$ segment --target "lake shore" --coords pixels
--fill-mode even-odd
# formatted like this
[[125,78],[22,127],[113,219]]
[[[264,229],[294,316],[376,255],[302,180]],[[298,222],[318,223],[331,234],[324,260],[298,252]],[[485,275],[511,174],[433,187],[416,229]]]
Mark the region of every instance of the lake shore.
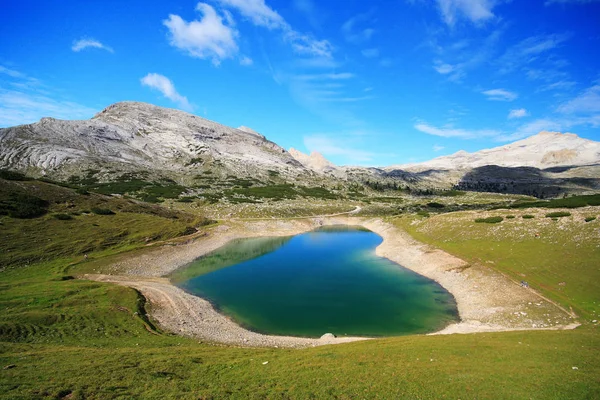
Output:
[[356,337],[326,337],[319,339],[266,335],[244,329],[227,317],[217,312],[208,301],[189,294],[170,283],[164,276],[199,257],[212,251],[237,238],[263,236],[288,236],[303,233],[324,225],[342,224],[363,226],[382,236],[383,242],[376,248],[376,253],[439,283],[455,297],[461,321],[450,325],[435,334],[489,332],[534,329],[568,329],[577,326],[576,321],[566,312],[528,288],[524,288],[503,275],[481,266],[471,266],[456,257],[418,242],[401,229],[379,218],[363,218],[339,215],[326,217],[285,220],[231,220],[210,229],[208,235],[196,238],[182,244],[161,246],[117,261],[99,274],[86,274],[81,278],[118,284],[138,289],[150,303],[150,314],[162,329],[204,341],[251,347],[307,347],[348,342],[368,339]]

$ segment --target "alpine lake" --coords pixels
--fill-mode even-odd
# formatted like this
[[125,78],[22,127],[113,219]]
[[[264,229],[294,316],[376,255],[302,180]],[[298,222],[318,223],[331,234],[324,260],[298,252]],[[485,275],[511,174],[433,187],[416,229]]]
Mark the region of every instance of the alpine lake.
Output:
[[437,283],[376,254],[374,249],[383,241],[380,236],[362,227],[348,226],[328,226],[306,233],[289,237],[260,237],[233,240],[226,245],[177,270],[168,277],[173,283],[187,292],[210,301],[217,310],[249,330],[266,334],[305,337],[319,337],[325,333],[332,333],[337,336],[354,336],[375,337],[430,333],[441,329],[459,319],[454,297]]

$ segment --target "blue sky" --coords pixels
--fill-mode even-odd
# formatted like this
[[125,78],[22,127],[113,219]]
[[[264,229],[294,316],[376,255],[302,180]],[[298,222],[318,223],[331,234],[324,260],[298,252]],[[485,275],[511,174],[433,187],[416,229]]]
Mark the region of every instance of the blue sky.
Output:
[[45,116],[67,119],[86,119],[116,101],[135,100],[184,110],[233,127],[244,125],[254,129],[287,149],[293,147],[305,152],[319,151],[336,164],[380,166],[422,161],[461,150],[473,151],[493,147],[547,130],[573,132],[585,138],[600,140],[600,0],[436,0],[340,1],[292,0],[121,1],[107,0],[102,2],[3,0],[0,15],[0,127],[34,122]]

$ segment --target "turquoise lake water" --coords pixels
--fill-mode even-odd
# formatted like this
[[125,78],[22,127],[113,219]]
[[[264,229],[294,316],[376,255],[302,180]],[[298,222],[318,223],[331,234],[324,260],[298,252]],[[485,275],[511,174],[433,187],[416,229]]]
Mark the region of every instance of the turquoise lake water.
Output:
[[327,332],[340,336],[391,336],[431,332],[441,329],[450,323],[458,321],[458,314],[454,297],[435,282],[411,271],[387,259],[375,255],[375,248],[383,241],[380,236],[370,231],[356,227],[337,226],[324,228],[297,236],[281,238],[253,238],[236,240],[180,269],[170,276],[172,282],[186,291],[208,300],[221,312],[248,329],[262,333],[308,337],[318,337]]

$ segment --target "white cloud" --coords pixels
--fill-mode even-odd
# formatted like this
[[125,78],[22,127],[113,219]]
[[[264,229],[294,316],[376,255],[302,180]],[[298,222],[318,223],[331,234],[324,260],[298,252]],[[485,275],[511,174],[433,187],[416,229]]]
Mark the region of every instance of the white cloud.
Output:
[[487,90],[481,93],[488,97],[488,100],[495,101],[511,101],[515,100],[518,96],[516,93],[508,91],[504,89],[493,89]]
[[366,27],[358,27],[358,25],[362,24],[370,19],[370,13],[360,14],[353,17],[348,20],[343,24],[341,29],[344,36],[347,41],[354,44],[360,44],[370,40],[375,32],[374,28]]
[[281,30],[285,39],[291,44],[292,48],[296,53],[313,57],[321,57],[327,59],[332,58],[333,46],[326,40],[318,40],[309,35],[300,33],[292,29],[292,28],[281,15],[267,5],[264,0],[218,0],[219,4],[236,10],[243,16],[250,20],[254,25],[263,27],[272,30]]
[[163,23],[169,30],[170,38],[170,44],[175,47],[186,52],[191,56],[203,59],[210,59],[214,65],[219,65],[223,59],[233,58],[238,51],[238,46],[236,42],[237,32],[233,25],[232,19],[228,14],[224,14],[228,24],[224,24],[223,19],[210,5],[203,3],[198,3],[196,8],[202,15],[202,19],[187,22],[177,15],[171,14]]
[[444,137],[449,138],[472,139],[480,138],[485,137],[493,137],[497,136],[501,134],[499,131],[486,129],[482,130],[469,130],[461,129],[450,127],[446,127],[440,128],[430,125],[426,123],[419,123],[414,125],[414,128],[424,133],[436,136]]
[[302,34],[292,30],[285,33],[285,38],[290,41],[293,49],[296,53],[324,59],[331,59],[333,51],[333,47],[329,41],[325,40],[318,40],[308,35]]
[[253,61],[250,57],[246,56],[242,56],[239,61],[241,65],[246,66],[248,66],[253,65]]
[[516,109],[510,110],[508,117],[509,119],[522,118],[528,116],[529,114],[527,110],[523,108],[519,109]]
[[278,13],[268,6],[266,5],[264,0],[217,0],[223,6],[237,9],[242,15],[250,20],[253,24],[271,29],[290,29],[288,24]]
[[576,97],[560,105],[557,109],[558,112],[569,114],[579,114],[600,113],[600,84],[592,86],[581,93]]
[[154,73],[150,73],[141,79],[142,85],[155,89],[162,93],[165,97],[176,103],[178,105],[183,109],[190,112],[193,108],[186,97],[179,94],[171,80],[164,76],[159,74]]
[[96,48],[105,50],[112,53],[114,52],[112,48],[104,44],[99,41],[92,38],[83,38],[73,42],[72,49],[75,52],[79,52],[87,48]]
[[455,71],[455,67],[452,66],[452,65],[445,63],[436,63],[436,65],[434,65],[434,69],[439,73],[443,75],[445,75]]
[[96,112],[96,110],[71,101],[51,98],[45,95],[36,92],[31,93],[0,89],[0,127],[5,127],[31,123],[35,122],[44,117],[51,117],[59,119],[84,119],[91,118]]
[[362,55],[367,58],[374,58],[379,57],[380,54],[379,49],[375,48],[371,48],[369,49],[365,49],[361,51]]
[[[362,163],[372,161],[375,156],[375,153],[350,147],[343,144],[338,143],[338,141],[322,135],[304,136],[304,144],[310,152],[316,151],[326,156],[340,156],[346,158],[349,164]],[[340,141],[344,142],[346,141],[342,140]]]
[[466,18],[472,22],[478,24],[495,17],[492,10],[495,5],[495,0],[437,0],[438,5],[444,21],[448,26],[453,26],[460,17]]
[[433,148],[432,148],[434,152],[438,152],[444,149],[445,149],[445,147],[440,145],[434,145]]

